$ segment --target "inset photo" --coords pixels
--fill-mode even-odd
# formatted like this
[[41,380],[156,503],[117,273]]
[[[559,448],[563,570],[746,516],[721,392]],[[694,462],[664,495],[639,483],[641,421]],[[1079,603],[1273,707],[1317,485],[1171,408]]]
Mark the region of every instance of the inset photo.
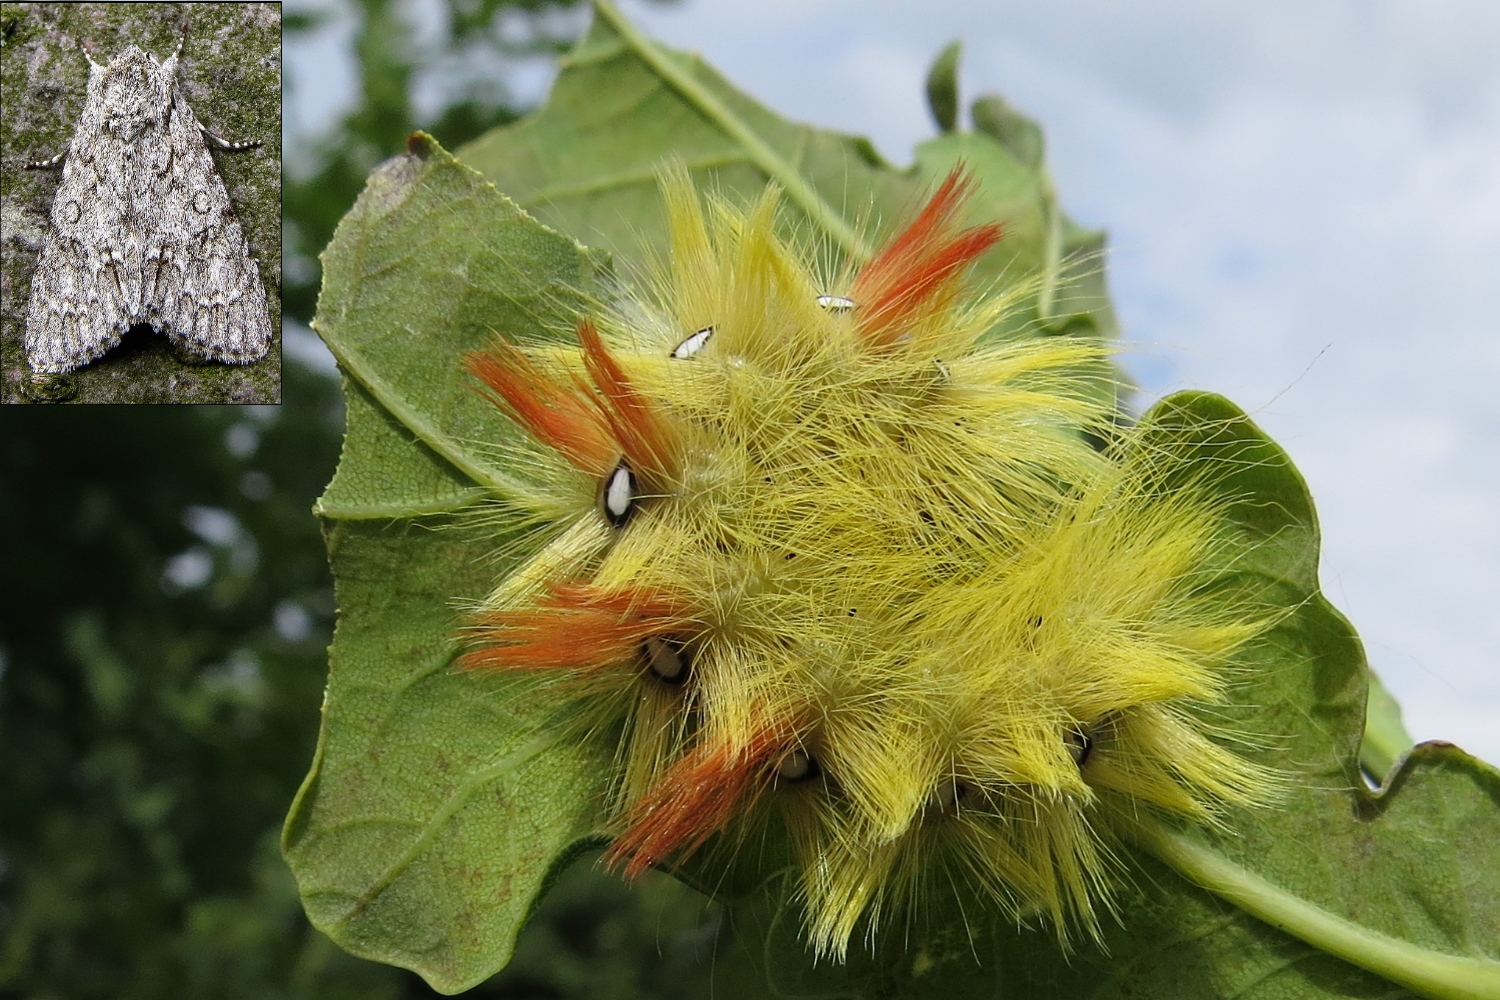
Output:
[[7,3],[0,6],[0,75],[5,111],[0,128],[0,370],[0,401],[7,403],[279,403],[281,399],[281,196],[282,74],[281,3]]

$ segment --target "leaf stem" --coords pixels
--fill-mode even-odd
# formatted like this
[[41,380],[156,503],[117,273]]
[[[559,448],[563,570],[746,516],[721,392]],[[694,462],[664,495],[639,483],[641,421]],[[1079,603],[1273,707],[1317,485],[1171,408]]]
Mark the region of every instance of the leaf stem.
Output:
[[1386,978],[1434,1000],[1497,1000],[1500,996],[1500,962],[1440,953],[1353,923],[1283,889],[1233,863],[1221,855],[1163,827],[1143,822],[1136,824],[1133,832],[1140,845],[1185,877],[1255,917],[1349,963]]
[[717,96],[704,87],[693,75],[671,59],[633,26],[610,0],[594,0],[595,8],[658,75],[708,118],[719,126],[743,147],[753,163],[780,185],[788,197],[816,224],[826,231],[845,253],[859,262],[867,261],[873,253],[858,234],[829,203],[824,200],[787,160],[775,151]]
[[1044,246],[1043,283],[1039,293],[1037,306],[1039,318],[1044,327],[1051,326],[1054,320],[1055,301],[1060,275],[1063,239],[1062,226],[1062,215],[1050,175],[1043,164],[1039,169],[1041,176],[1041,192],[1045,215],[1046,229]]

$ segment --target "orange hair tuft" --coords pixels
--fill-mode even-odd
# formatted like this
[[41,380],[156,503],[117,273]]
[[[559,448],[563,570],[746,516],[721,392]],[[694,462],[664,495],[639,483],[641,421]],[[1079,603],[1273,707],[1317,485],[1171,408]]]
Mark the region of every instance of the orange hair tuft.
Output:
[[603,591],[586,584],[553,584],[550,593],[530,609],[493,611],[479,617],[472,631],[479,641],[495,643],[467,651],[458,661],[461,669],[543,670],[560,669],[595,670],[630,661],[638,656],[641,643],[651,635],[678,634],[692,625],[681,613],[681,602],[658,592],[630,591]]
[[493,392],[492,399],[505,413],[531,433],[534,438],[556,450],[580,471],[599,476],[606,475],[618,460],[620,449],[608,423],[584,386],[563,381],[543,372],[520,349],[509,343],[499,343],[487,350],[474,352],[466,357],[464,366]]
[[672,477],[676,467],[676,440],[671,428],[657,407],[637,390],[604,343],[592,319],[584,318],[579,324],[577,331],[588,373],[604,397],[598,404],[632,469],[658,481]]
[[960,167],[953,170],[918,215],[858,272],[850,292],[858,306],[857,328],[874,347],[890,347],[924,313],[940,302],[944,291],[953,289],[963,269],[1001,239],[1002,229],[998,223],[958,229],[958,215],[973,190],[973,179]]
[[771,762],[785,749],[786,739],[779,727],[766,724],[751,734],[748,742],[740,746],[723,741],[698,745],[672,765],[646,795],[634,803],[625,816],[626,829],[612,842],[604,857],[610,868],[622,866],[625,878],[633,879],[674,852],[680,856],[693,852],[751,803],[772,781]]

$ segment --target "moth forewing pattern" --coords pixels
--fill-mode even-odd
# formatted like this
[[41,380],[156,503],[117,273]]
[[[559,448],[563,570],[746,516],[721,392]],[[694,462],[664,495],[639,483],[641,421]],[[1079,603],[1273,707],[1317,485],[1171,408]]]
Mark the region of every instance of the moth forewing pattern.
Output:
[[[1096,391],[1107,348],[1076,336],[997,341],[985,337],[1009,306],[1005,292],[965,286],[966,268],[1001,238],[999,226],[960,223],[972,184],[961,171],[949,176],[918,214],[842,287],[824,288],[807,256],[776,236],[775,190],[745,210],[718,203],[707,214],[684,172],[663,175],[672,249],[656,286],[631,313],[582,319],[574,352],[502,342],[468,360],[497,403],[552,454],[556,476],[593,476],[600,488],[563,516],[565,534],[589,529],[590,551],[562,563],[549,547],[516,572],[545,586],[503,582],[467,625],[465,668],[549,672],[568,680],[552,689],[619,723],[588,728],[620,740],[607,820],[617,836],[606,857],[629,875],[682,860],[711,841],[730,852],[756,834],[790,838],[808,939],[820,955],[842,957],[862,923],[870,933],[956,879],[974,883],[1003,915],[1093,933],[1119,879],[1113,817],[1150,810],[1213,823],[1227,806],[1266,801],[1276,777],[1231,748],[1197,713],[1231,689],[1235,651],[1270,627],[1271,617],[1231,588],[1211,586],[1240,543],[1207,482],[1163,484],[1164,456],[1119,422],[1112,399]],[[510,499],[555,512],[558,489]]]
[[[62,175],[50,212],[51,224],[32,278],[25,339],[26,358],[34,371],[45,374],[67,373],[96,359],[116,345],[133,324],[147,324],[161,331],[186,355],[219,363],[246,364],[264,357],[273,336],[266,291],[205,140],[206,134],[176,82],[179,49],[161,62],[132,44],[106,64],[92,60],[84,107],[62,159]],[[229,143],[212,136],[223,149],[246,149],[257,143]]]

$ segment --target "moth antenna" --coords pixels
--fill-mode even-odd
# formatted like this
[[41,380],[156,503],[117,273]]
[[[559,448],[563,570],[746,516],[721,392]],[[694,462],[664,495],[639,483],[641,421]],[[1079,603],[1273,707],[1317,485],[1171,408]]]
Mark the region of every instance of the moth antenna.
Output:
[[91,72],[96,70],[103,71],[108,64],[96,62],[91,51],[89,46],[81,40],[77,43],[80,50],[84,55],[91,68]]

